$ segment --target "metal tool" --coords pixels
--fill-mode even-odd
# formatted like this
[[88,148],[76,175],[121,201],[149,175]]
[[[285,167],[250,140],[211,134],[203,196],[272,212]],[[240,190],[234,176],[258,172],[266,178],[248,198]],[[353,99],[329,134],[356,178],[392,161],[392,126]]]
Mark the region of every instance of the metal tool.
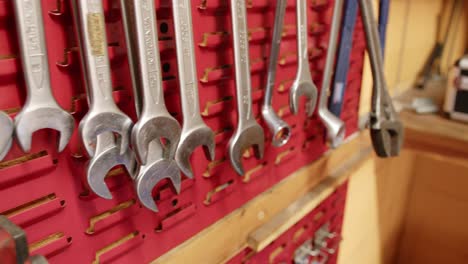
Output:
[[79,129],[86,150],[90,157],[94,156],[96,145],[97,136],[105,132],[113,132],[120,135],[120,154],[125,154],[129,145],[129,139],[132,126],[132,120],[118,108],[113,99],[112,90],[112,85],[110,73],[110,64],[108,55],[106,34],[103,8],[101,0],[91,0],[83,1],[73,0],[74,17],[75,17],[81,54],[83,72],[87,77],[85,79],[90,109],[80,123]]
[[392,100],[388,92],[387,86],[383,69],[383,62],[382,55],[377,27],[374,17],[371,0],[359,0],[365,32],[373,79],[374,83],[371,103],[370,126],[371,137],[374,149],[377,155],[381,157],[389,157],[399,155],[403,140],[403,126],[393,106]]
[[23,70],[27,91],[27,96],[25,104],[20,112],[15,119],[15,127],[16,137],[20,146],[25,152],[30,152],[31,146],[32,134],[41,129],[48,128],[56,130],[60,132],[60,136],[58,141],[58,152],[62,151],[68,143],[74,129],[74,121],[73,117],[59,106],[52,93],[50,81],[50,77],[47,51],[42,13],[41,1],[31,1],[13,1]]
[[[383,58],[385,53],[386,35],[388,22],[389,18],[390,0],[380,0],[379,3],[379,13],[378,26],[379,36],[382,50]],[[354,2],[356,1],[351,1]]]
[[181,185],[181,177],[179,168],[176,162],[172,159],[165,158],[163,153],[164,151],[161,145],[158,141],[152,141],[149,146],[148,153],[149,161],[146,165],[139,167],[138,175],[134,180],[134,184],[138,199],[145,207],[155,212],[159,212],[153,197],[152,191],[159,182],[164,179],[169,179],[174,187],[176,194],[180,193]]
[[262,114],[265,121],[269,128],[272,135],[272,144],[277,147],[282,146],[287,143],[291,135],[291,130],[288,124],[277,115],[273,108],[272,102],[275,84],[276,70],[281,41],[285,12],[286,12],[287,0],[279,0],[276,7],[275,20],[269,63],[267,83],[264,100],[262,108]]
[[331,142],[331,147],[335,148],[341,144],[345,135],[345,126],[344,122],[328,110],[327,106],[328,102],[328,94],[333,74],[336,53],[340,29],[343,6],[343,0],[335,0],[332,22],[326,61],[322,83],[318,109],[318,115],[327,129],[327,139]]
[[338,55],[337,55],[335,72],[333,82],[333,88],[330,95],[331,99],[329,103],[329,109],[335,116],[339,117],[342,112],[343,100],[347,86],[348,74],[350,66],[350,59],[353,46],[353,35],[357,18],[358,10],[358,4],[356,0],[345,1],[341,35],[338,47]]
[[197,146],[203,145],[206,157],[213,161],[215,157],[215,148],[214,133],[204,122],[200,115],[199,100],[195,59],[192,18],[191,11],[191,0],[173,0],[173,13],[177,55],[178,69],[178,74],[181,98],[183,121],[181,137],[176,152],[175,159],[183,173],[190,178],[194,177],[189,159],[191,154]]
[[14,128],[14,124],[12,120],[7,114],[2,111],[0,111],[0,162],[6,156],[10,149],[12,144],[12,139]]
[[244,170],[241,162],[241,158],[245,150],[253,146],[255,155],[257,159],[263,158],[264,150],[264,132],[262,128],[257,122],[253,114],[252,107],[251,84],[250,74],[249,49],[247,26],[246,4],[246,0],[231,0],[232,35],[233,39],[235,66],[237,103],[238,113],[238,126],[230,140],[229,145],[229,154],[231,163],[233,167],[240,176],[244,175]]
[[317,88],[312,79],[309,62],[308,45],[308,38],[307,1],[301,0],[296,0],[297,16],[296,20],[297,26],[297,52],[298,68],[296,76],[291,88],[290,89],[290,108],[293,114],[298,114],[299,102],[301,96],[305,96],[307,100],[306,103],[306,112],[308,116],[312,115],[316,105],[317,99]]
[[86,179],[85,181],[89,188],[91,190],[97,195],[106,199],[112,199],[112,195],[108,187],[105,182],[105,179],[109,171],[117,165],[123,165],[132,178],[136,163],[133,152],[128,147],[123,155],[120,152],[120,147],[116,144],[114,136],[112,132],[103,132],[97,136],[97,144],[95,154],[87,164]]
[[0,215],[0,263],[24,263],[29,257],[29,251],[28,244],[25,232],[19,227],[10,221],[6,216]]
[[147,163],[148,155],[148,148],[151,141],[163,139],[167,140],[165,147],[169,149],[168,157],[174,157],[180,137],[181,129],[177,120],[169,114],[165,104],[162,82],[161,64],[160,60],[155,8],[154,1],[148,0],[121,0],[121,4],[128,50],[130,69],[132,74],[133,88],[139,90],[140,96],[136,96],[138,108],[141,109],[139,117],[132,130],[131,138],[133,147],[139,162],[143,165]]

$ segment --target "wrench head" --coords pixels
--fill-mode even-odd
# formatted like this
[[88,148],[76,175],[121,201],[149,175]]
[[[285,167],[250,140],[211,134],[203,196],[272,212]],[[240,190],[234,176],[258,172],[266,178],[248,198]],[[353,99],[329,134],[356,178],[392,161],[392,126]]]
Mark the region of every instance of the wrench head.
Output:
[[183,129],[177,150],[175,155],[175,159],[180,169],[187,177],[192,178],[194,177],[191,164],[190,163],[190,156],[193,152],[198,146],[203,146],[204,151],[206,158],[212,161],[215,157],[215,147],[214,132],[207,126],[203,122],[197,126],[190,127],[189,131]]
[[330,143],[330,147],[334,148],[338,147],[343,141],[345,137],[345,125],[343,121],[332,113],[325,107],[326,108],[320,108],[319,106],[319,112],[318,110],[319,118],[321,119],[327,130],[327,138]]
[[90,110],[82,120],[79,125],[79,129],[84,146],[87,152],[90,157],[94,157],[97,141],[97,136],[105,132],[112,132],[120,135],[120,154],[124,154],[127,150],[129,146],[129,139],[133,122],[129,117],[118,109],[110,111],[96,111]]
[[[125,154],[121,154],[120,147],[115,142],[113,138],[109,141],[112,143],[99,150],[93,158],[88,162],[86,174],[86,185],[97,195],[106,199],[112,199],[112,195],[105,182],[105,177],[112,168],[118,165],[124,165],[124,166],[129,174],[133,173],[136,164],[133,153],[128,147],[124,153]],[[105,136],[114,137],[111,133]]]
[[382,158],[398,156],[402,147],[404,136],[404,131],[403,124],[398,120],[386,120],[379,123],[379,129],[373,128],[371,126],[371,138],[374,149],[377,155]]
[[138,198],[141,204],[147,208],[155,212],[159,212],[157,206],[152,195],[152,191],[157,184],[162,180],[166,178],[170,180],[175,189],[177,194],[180,193],[181,185],[181,178],[180,171],[176,162],[172,159],[159,158],[146,165],[141,167],[138,175],[134,182],[135,190]]
[[11,118],[5,113],[0,111],[0,161],[4,158],[9,151],[11,147],[12,143],[12,139],[14,128],[14,124]]
[[234,135],[230,140],[228,149],[230,158],[231,164],[235,170],[240,176],[244,176],[244,169],[241,160],[243,154],[249,147],[253,147],[255,156],[258,159],[262,159],[264,152],[264,133],[263,128],[254,121],[246,125],[245,127],[237,129]]
[[313,82],[311,78],[297,78],[297,77],[290,89],[290,98],[289,100],[290,108],[293,114],[297,114],[299,111],[300,97],[305,96],[306,98],[306,114],[310,117],[313,113],[316,106],[317,100],[317,94],[318,94],[316,85]]
[[181,128],[176,119],[169,115],[162,115],[148,118],[142,116],[132,129],[132,142],[137,158],[142,165],[146,165],[148,158],[149,143],[155,140],[159,141],[162,138],[166,139],[167,143],[165,147],[169,151],[166,157],[174,157],[180,138]]
[[49,128],[60,132],[58,143],[58,151],[60,152],[65,148],[69,141],[73,132],[75,124],[75,121],[72,115],[61,108],[57,105],[54,105],[33,107],[26,105],[19,114],[15,117],[15,132],[19,145],[24,152],[29,152],[31,148],[32,134],[37,131],[42,129]]
[[289,125],[277,115],[275,111],[270,107],[264,107],[262,110],[262,114],[266,124],[267,124],[272,135],[272,144],[276,147],[282,146],[288,142],[290,138],[291,134],[291,129]]

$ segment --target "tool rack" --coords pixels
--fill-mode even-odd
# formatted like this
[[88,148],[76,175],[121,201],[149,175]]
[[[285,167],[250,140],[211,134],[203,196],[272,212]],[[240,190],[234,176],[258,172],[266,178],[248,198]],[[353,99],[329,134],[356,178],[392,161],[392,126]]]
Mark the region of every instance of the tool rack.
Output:
[[[44,130],[34,134],[32,153],[24,154],[16,144],[0,166],[0,212],[26,231],[32,253],[46,256],[51,263],[130,263],[136,260],[146,263],[154,260],[231,213],[307,164],[311,164],[327,151],[324,135],[325,129],[315,114],[309,119],[302,110],[297,116],[292,115],[288,106],[288,91],[296,72],[296,50],[295,1],[288,1],[273,104],[278,114],[292,126],[292,137],[288,144],[280,148],[273,148],[268,130],[260,118],[260,110],[266,79],[266,72],[274,15],[274,6],[270,0],[248,0],[248,20],[254,111],[266,134],[265,157],[257,161],[249,151],[244,154],[245,177],[239,177],[231,167],[226,155],[226,146],[236,124],[234,69],[229,6],[226,1],[212,0],[192,0],[192,10],[201,110],[204,120],[216,133],[216,160],[210,162],[205,159],[201,149],[197,149],[191,158],[195,176],[194,180],[183,177],[181,193],[177,196],[166,181],[158,184],[153,193],[160,212],[154,213],[140,206],[134,195],[130,178],[121,167],[113,169],[105,179],[115,199],[105,200],[94,195],[83,184],[84,169],[87,161],[76,130],[67,149],[59,154],[55,149],[56,134]],[[72,113],[78,123],[88,109],[80,67],[80,58],[69,0],[42,0],[42,4],[53,90],[59,104]],[[0,84],[0,108],[14,117],[24,103],[25,93],[11,1],[2,0],[0,4]],[[136,121],[119,1],[103,0],[104,4],[115,102]],[[166,102],[171,113],[180,121],[182,117],[180,113],[175,46],[170,1],[156,0],[161,54]],[[334,0],[310,0],[308,4],[310,59],[314,82],[320,87],[325,60]],[[341,117],[345,122],[348,137],[357,131],[359,101],[365,46],[362,24],[358,19],[354,33],[347,85]],[[322,179],[324,175],[307,175],[312,178]]]

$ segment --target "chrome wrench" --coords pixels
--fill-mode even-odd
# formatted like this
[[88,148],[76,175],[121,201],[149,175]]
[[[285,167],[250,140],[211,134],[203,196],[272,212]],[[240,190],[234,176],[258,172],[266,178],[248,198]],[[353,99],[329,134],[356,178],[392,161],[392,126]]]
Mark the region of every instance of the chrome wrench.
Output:
[[128,51],[128,55],[134,90],[138,89],[139,96],[134,96],[139,102],[136,103],[140,113],[139,118],[132,130],[131,138],[133,147],[139,162],[143,165],[147,163],[149,142],[156,140],[167,139],[168,157],[172,158],[175,154],[176,148],[180,138],[181,129],[177,120],[169,114],[165,104],[162,83],[162,77],[159,46],[156,24],[156,12],[155,5],[153,0],[121,0],[121,5]]
[[80,123],[79,130],[86,150],[89,156],[93,157],[95,152],[97,136],[102,133],[107,132],[113,132],[120,135],[120,154],[125,154],[129,145],[129,140],[131,129],[133,124],[131,119],[119,109],[113,99],[112,90],[112,85],[110,73],[110,65],[107,47],[107,40],[105,27],[103,6],[101,0],[73,0],[74,14],[80,48],[83,72],[87,77],[85,79],[90,109]]
[[0,162],[6,156],[10,149],[12,144],[13,138],[12,140],[14,129],[14,124],[12,120],[7,114],[2,111],[0,111]]
[[23,151],[30,152],[31,146],[32,134],[41,129],[48,128],[56,130],[60,132],[60,136],[58,146],[58,152],[62,151],[68,143],[74,129],[74,118],[69,113],[59,106],[52,93],[48,61],[48,57],[45,37],[42,13],[41,1],[35,0],[19,0],[13,1],[19,41],[22,66],[27,90],[27,96],[25,104],[15,119],[15,131],[18,142]]
[[177,57],[179,85],[180,87],[183,121],[181,137],[176,152],[175,159],[183,173],[190,178],[194,177],[189,159],[191,154],[197,146],[203,145],[205,154],[208,159],[214,160],[215,156],[215,148],[214,133],[204,122],[200,115],[199,100],[195,59],[192,19],[191,10],[191,0],[172,0]]
[[307,1],[301,0],[297,0],[296,5],[297,5],[296,9],[297,15],[296,19],[297,29],[297,53],[298,67],[295,79],[291,88],[290,89],[290,100],[289,98],[291,113],[298,114],[299,102],[301,96],[306,96],[307,101],[306,104],[306,112],[308,116],[312,115],[316,105],[317,97],[317,88],[312,79],[310,69],[308,49],[308,35],[307,31],[308,27],[307,12]]
[[250,75],[249,48],[247,27],[246,0],[231,0],[232,35],[233,39],[235,66],[237,103],[238,113],[238,126],[230,140],[229,145],[229,153],[231,164],[238,174],[244,176],[244,170],[241,161],[241,157],[245,150],[252,146],[254,147],[254,153],[257,159],[263,158],[264,150],[264,132],[262,128],[256,121],[252,111],[251,82]]
[[331,142],[331,147],[335,148],[341,144],[344,139],[345,133],[345,124],[341,119],[330,112],[327,106],[328,102],[329,88],[332,80],[335,63],[335,59],[341,22],[343,7],[343,0],[335,0],[332,22],[325,67],[320,96],[319,100],[318,113],[320,119],[321,119],[327,130],[327,139]]
[[398,156],[402,146],[404,134],[403,125],[398,116],[395,110],[390,96],[388,90],[383,69],[383,63],[382,52],[379,35],[372,8],[372,2],[369,0],[359,0],[366,38],[373,79],[373,91],[371,101],[370,128],[372,142],[376,154],[380,157],[387,157]]
[[288,124],[277,115],[273,108],[272,102],[275,84],[276,70],[281,41],[285,12],[286,12],[287,0],[278,0],[276,8],[275,19],[269,63],[267,83],[262,109],[262,115],[272,135],[272,144],[277,147],[282,146],[287,143],[290,137],[291,130]]

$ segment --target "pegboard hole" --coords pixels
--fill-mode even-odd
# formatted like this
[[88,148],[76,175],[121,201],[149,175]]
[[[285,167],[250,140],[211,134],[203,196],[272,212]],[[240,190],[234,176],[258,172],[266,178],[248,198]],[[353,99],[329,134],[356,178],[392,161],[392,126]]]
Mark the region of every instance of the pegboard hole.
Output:
[[178,203],[178,199],[173,199],[175,200],[171,200],[173,201],[171,202],[173,207],[177,206]]
[[163,71],[164,72],[166,73],[170,71],[171,67],[169,63],[165,62],[167,63],[163,63],[162,67]]
[[72,241],[73,240],[72,237],[67,237],[67,239],[66,239],[68,244],[70,244]]
[[60,206],[63,207],[66,205],[66,201],[65,200],[61,200],[60,202]]
[[142,239],[145,239],[146,237],[146,235],[144,233],[142,236]]
[[163,34],[167,34],[169,30],[169,27],[167,23],[165,22],[164,22],[160,24],[160,32]]

